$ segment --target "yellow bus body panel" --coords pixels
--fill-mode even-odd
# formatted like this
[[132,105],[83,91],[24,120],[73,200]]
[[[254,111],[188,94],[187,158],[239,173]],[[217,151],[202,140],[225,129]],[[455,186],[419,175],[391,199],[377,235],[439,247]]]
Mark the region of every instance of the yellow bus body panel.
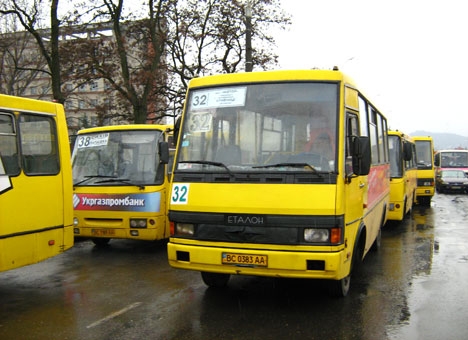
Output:
[[72,179],[68,133],[63,106],[55,103],[33,100],[10,96],[0,95],[0,112],[23,112],[54,117],[57,129],[60,165],[60,172],[56,175],[39,175],[27,176],[22,172],[16,176],[10,176],[11,189],[0,193],[0,272],[39,262],[59,254],[71,248],[74,244],[73,229]]
[[[239,184],[207,183],[190,183],[188,203],[190,207],[190,211],[199,212],[204,212],[208,211],[213,212],[252,213],[262,214],[265,213],[280,213],[286,215],[292,214],[297,215],[310,214],[312,209],[314,214],[321,215],[335,215],[336,211],[336,185],[314,185],[286,184],[282,185],[270,184]],[[182,205],[172,204],[171,209],[175,211],[180,210],[184,211],[188,205]],[[288,204],[284,205],[286,196]]]
[[422,186],[417,186],[416,192],[416,196],[419,197],[425,197],[423,196],[433,197],[435,193],[435,170],[433,169],[430,169],[426,170],[417,170],[417,176],[418,180],[427,180],[427,182],[431,182],[432,180],[432,185]]
[[[388,219],[391,220],[402,221],[408,212],[410,212],[416,200],[417,180],[417,168],[407,168],[403,167],[403,172],[402,177],[391,178],[390,183],[390,202],[388,214]],[[389,131],[388,136],[397,136],[402,140],[410,142],[414,145],[414,140],[409,136],[399,131]]]
[[410,211],[412,207],[412,203],[415,199],[416,185],[416,170],[410,170],[406,176],[406,178],[397,178],[391,179],[390,184],[390,204],[394,205],[394,210],[389,210],[388,215],[388,220],[396,220],[400,221],[403,220],[405,215]]

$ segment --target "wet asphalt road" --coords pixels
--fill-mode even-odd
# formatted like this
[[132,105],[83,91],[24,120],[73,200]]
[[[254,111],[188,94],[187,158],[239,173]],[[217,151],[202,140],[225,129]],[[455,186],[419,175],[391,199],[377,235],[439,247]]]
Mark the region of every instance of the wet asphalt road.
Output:
[[199,273],[172,269],[167,262],[165,243],[140,242],[112,240],[107,248],[97,248],[89,241],[77,242],[72,250],[44,262],[0,274],[0,339],[110,339],[370,339],[468,339],[468,194],[436,194],[430,208],[416,206],[406,220],[400,223],[388,223],[384,228],[381,251],[368,255],[360,272],[352,278],[350,295],[342,299],[330,298],[324,291],[322,282],[251,277],[232,277],[227,288],[221,291],[209,289],[202,283]]

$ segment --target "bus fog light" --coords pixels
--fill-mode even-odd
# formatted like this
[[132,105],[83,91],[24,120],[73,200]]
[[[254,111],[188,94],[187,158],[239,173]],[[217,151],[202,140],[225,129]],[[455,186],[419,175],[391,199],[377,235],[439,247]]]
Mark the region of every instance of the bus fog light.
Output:
[[131,230],[130,232],[131,236],[139,236],[139,234],[138,230]]
[[81,229],[77,228],[72,229],[74,230],[74,234],[80,234],[80,230]]
[[194,234],[194,226],[193,224],[183,223],[176,223],[176,234],[181,235],[186,235],[193,236]]
[[320,228],[321,229],[313,228],[308,228],[304,229],[304,240],[307,242],[315,243],[320,242],[328,242],[329,240],[329,230]]

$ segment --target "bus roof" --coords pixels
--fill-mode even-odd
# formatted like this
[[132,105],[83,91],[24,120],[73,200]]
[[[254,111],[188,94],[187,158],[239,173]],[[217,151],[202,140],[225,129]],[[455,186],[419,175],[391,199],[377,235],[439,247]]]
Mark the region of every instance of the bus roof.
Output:
[[158,130],[165,131],[169,129],[171,130],[173,129],[173,125],[150,124],[130,124],[126,125],[115,125],[96,127],[88,128],[79,130],[78,135],[86,133],[102,132],[109,131],[114,131],[119,130],[117,131],[132,130]]
[[467,153],[468,151],[468,150],[464,149],[443,149],[441,150],[437,150],[436,153],[445,152],[456,152]]
[[414,141],[413,137],[398,130],[389,130],[388,133],[389,136],[393,135],[394,136],[399,136],[400,138],[404,138],[405,140]]
[[433,141],[433,137],[431,136],[412,136],[412,138],[416,141]]
[[17,109],[23,112],[27,111],[39,113],[40,112],[44,112],[50,115],[59,111],[63,111],[63,105],[56,102],[26,98],[22,97],[0,94],[0,109],[13,110]]
[[284,81],[343,81],[347,84],[352,86],[356,85],[353,80],[342,72],[337,70],[277,70],[273,71],[264,71],[239,73],[221,74],[201,77],[192,79],[189,84],[189,88],[223,84],[242,83],[246,83]]

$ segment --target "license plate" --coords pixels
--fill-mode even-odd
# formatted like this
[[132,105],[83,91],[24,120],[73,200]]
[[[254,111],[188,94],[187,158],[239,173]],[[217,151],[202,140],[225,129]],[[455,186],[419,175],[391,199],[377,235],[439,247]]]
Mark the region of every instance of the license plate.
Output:
[[239,265],[248,266],[262,266],[266,267],[268,264],[268,255],[254,255],[246,254],[226,253],[222,253],[222,263],[225,264]]
[[91,232],[92,235],[95,236],[114,236],[115,234],[115,230],[113,229],[92,229]]

